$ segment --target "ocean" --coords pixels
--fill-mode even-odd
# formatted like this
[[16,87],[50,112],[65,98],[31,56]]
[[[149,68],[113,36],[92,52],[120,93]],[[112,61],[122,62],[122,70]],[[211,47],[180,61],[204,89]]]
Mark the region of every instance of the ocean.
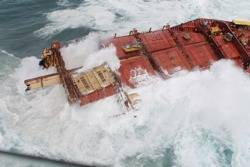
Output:
[[[210,69],[201,71],[197,69],[191,72],[183,71],[164,81],[158,78],[152,78],[141,87],[131,90],[140,94],[141,102],[137,110],[118,117],[112,117],[125,111],[118,102],[116,95],[82,107],[78,105],[69,105],[63,87],[60,85],[26,93],[23,81],[29,78],[54,72],[54,69],[43,70],[38,65],[42,49],[49,46],[53,40],[59,40],[64,46],[61,51],[66,62],[67,69],[82,66],[86,69],[107,61],[114,71],[120,66],[115,57],[115,50],[111,47],[103,49],[98,48],[101,41],[115,34],[120,35],[126,35],[131,29],[136,28],[141,31],[160,28],[166,24],[175,25],[193,19],[202,17],[229,20],[237,18],[250,19],[250,0],[244,0],[108,0],[104,1],[100,0],[0,0],[0,146],[1,150],[11,151],[83,163],[122,167],[250,167],[250,112],[249,108],[250,92],[250,77],[231,62],[222,60],[213,64]],[[0,167],[6,167],[55,166],[47,163],[37,165],[33,162],[9,159],[0,155]]]

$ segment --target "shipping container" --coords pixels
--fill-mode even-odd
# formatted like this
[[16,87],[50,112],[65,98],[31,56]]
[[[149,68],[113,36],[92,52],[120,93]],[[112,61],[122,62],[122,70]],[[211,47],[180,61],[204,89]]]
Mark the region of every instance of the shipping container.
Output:
[[102,89],[98,90],[95,91],[89,94],[80,96],[80,104],[81,106],[104,98],[107,97],[111,96],[117,93],[118,93],[118,85],[114,84],[115,85],[110,85]]
[[117,82],[113,72],[105,65],[101,65],[92,69],[78,74],[74,74],[73,76],[74,82],[77,88],[80,93],[80,105],[83,105],[112,95],[116,93],[118,83]]

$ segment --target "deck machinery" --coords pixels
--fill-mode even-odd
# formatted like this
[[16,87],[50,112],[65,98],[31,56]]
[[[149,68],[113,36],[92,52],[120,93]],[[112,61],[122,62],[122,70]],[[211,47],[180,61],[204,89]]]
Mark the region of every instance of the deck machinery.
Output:
[[53,66],[57,69],[57,73],[30,79],[24,81],[27,86],[27,90],[35,89],[60,83],[62,83],[67,93],[69,102],[73,103],[80,100],[80,106],[121,92],[125,98],[126,105],[132,105],[137,98],[138,94],[128,94],[122,90],[124,85],[133,88],[139,86],[141,81],[147,76],[159,74],[163,79],[167,79],[174,73],[181,70],[191,70],[198,67],[202,69],[207,68],[214,62],[221,59],[229,59],[233,61],[247,72],[250,72],[250,22],[242,20],[234,20],[231,22],[226,21],[201,18],[171,27],[168,25],[163,26],[162,29],[152,31],[151,29],[147,32],[138,32],[135,28],[127,36],[114,37],[105,41],[103,47],[112,43],[116,48],[116,53],[121,65],[118,72],[114,72],[105,64],[101,65],[80,73],[76,72],[79,68],[68,70],[66,68],[60,52],[60,44],[57,42],[53,42],[50,48],[45,49],[40,64],[45,68]]

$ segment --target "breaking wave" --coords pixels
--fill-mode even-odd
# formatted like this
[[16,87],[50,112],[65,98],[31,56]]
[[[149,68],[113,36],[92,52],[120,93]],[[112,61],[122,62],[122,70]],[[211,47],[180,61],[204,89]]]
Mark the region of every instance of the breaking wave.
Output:
[[[54,71],[44,71],[37,67],[38,59],[34,57],[29,57],[21,60],[19,67],[10,76],[7,80],[2,80],[0,101],[1,111],[0,115],[2,131],[0,138],[0,142],[4,149],[15,149],[29,153],[83,162],[119,166],[223,166],[247,166],[250,162],[249,148],[250,144],[250,132],[248,128],[250,118],[249,107],[250,91],[249,87],[250,83],[249,75],[244,72],[229,61],[220,61],[213,64],[210,70],[186,72],[180,72],[168,80],[164,81],[158,78],[151,78],[152,84],[130,91],[138,92],[142,101],[137,111],[128,113],[119,117],[113,117],[125,111],[118,102],[116,95],[82,107],[75,105],[69,106],[63,89],[61,85],[25,94],[23,80],[30,77],[50,73]],[[89,44],[99,41],[90,34],[87,38],[63,48],[63,52],[73,49],[76,57],[72,56],[73,60],[77,60],[77,54]],[[88,60],[87,54],[97,58],[95,63],[102,61],[98,56],[98,52],[102,53],[104,51],[93,48],[85,49],[86,54],[83,60]],[[69,61],[73,68],[74,61]],[[114,53],[110,48],[109,53]]]
[[[147,30],[151,27],[158,28],[168,23],[175,24],[199,17],[204,17],[222,19],[228,19],[241,18],[250,19],[250,11],[245,7],[250,5],[250,1],[234,0],[220,0],[222,1],[214,0],[213,1],[207,0],[154,0],[150,1],[140,0],[126,0],[114,1],[110,0],[106,1],[98,0],[86,0],[81,3],[75,8],[55,10],[47,14],[47,18],[50,22],[46,26],[35,32],[39,36],[44,37],[58,33],[59,33],[65,29],[72,29],[82,27],[87,27],[101,31],[115,33],[115,32],[122,33],[126,33],[133,28],[138,28],[143,30]],[[59,0],[59,4],[67,4],[68,1],[63,1]]]
[[[209,70],[195,70],[191,72],[181,71],[165,81],[158,78],[149,78],[151,84],[129,91],[140,93],[141,102],[137,111],[124,114],[119,117],[115,117],[125,111],[118,101],[116,95],[82,107],[78,105],[69,105],[63,87],[59,85],[41,90],[25,93],[23,81],[28,78],[55,72],[53,69],[43,70],[37,66],[39,60],[36,56],[19,59],[6,52],[0,51],[0,83],[0,149],[14,150],[61,159],[98,164],[120,166],[197,167],[206,166],[213,167],[247,167],[250,163],[250,132],[249,128],[250,116],[249,110],[250,88],[250,77],[231,62],[223,60],[213,64]],[[72,29],[80,27],[90,27],[98,31],[69,44],[62,49],[67,68],[82,66],[86,69],[107,61],[113,70],[119,68],[119,62],[114,55],[115,51],[112,46],[99,50],[98,45],[104,37],[113,32],[124,33],[135,27],[146,30],[150,27],[160,27],[167,21],[173,25],[196,17],[213,17],[221,19],[231,19],[236,17],[249,18],[250,12],[247,7],[250,1],[240,1],[224,0],[220,1],[196,0],[165,1],[161,0],[145,1],[141,0],[99,1],[93,1],[87,0],[80,3],[76,8],[60,9],[47,13],[48,24],[34,32],[40,37],[52,36],[66,29]],[[57,5],[65,7],[70,6],[71,2],[67,0],[59,0]]]

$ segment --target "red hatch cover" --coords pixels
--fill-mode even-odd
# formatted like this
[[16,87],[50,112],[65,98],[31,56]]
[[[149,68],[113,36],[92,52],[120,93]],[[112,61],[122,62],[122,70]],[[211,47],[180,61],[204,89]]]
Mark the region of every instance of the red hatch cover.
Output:
[[170,49],[164,50],[152,53],[152,57],[155,62],[163,71],[166,75],[171,74],[172,74],[177,71],[179,71],[185,69],[191,69],[191,68],[187,61],[182,54],[177,48],[172,48]]
[[191,44],[198,43],[206,41],[205,37],[201,34],[196,32],[178,32],[176,35],[178,39],[179,42],[183,45],[187,45]]
[[211,47],[208,43],[204,42],[205,43],[201,43],[185,46],[185,50],[186,49],[188,55],[190,56],[193,65],[194,64],[195,66],[199,66],[200,68],[204,68],[208,67],[211,63],[212,62],[216,60],[216,56]]
[[176,44],[172,38],[169,32],[170,31],[164,30],[159,30],[157,31],[145,33],[140,34],[139,36],[146,47],[147,51],[149,52],[153,52],[169,48],[174,47]]
[[[127,59],[121,60],[121,66],[119,70],[121,75],[120,77],[122,82],[131,87],[136,87],[139,83],[137,82],[140,82],[145,79],[147,79],[148,75],[153,75],[154,73],[153,67],[151,65],[147,58],[143,56],[137,56]],[[140,76],[141,75],[140,79],[138,76]]]
[[116,48],[116,52],[119,59],[123,59],[139,55],[139,51],[132,52],[128,53],[125,53],[125,51],[123,49],[124,46],[128,44],[134,43],[136,40],[134,36],[123,36],[121,37],[117,37],[113,38],[111,42],[113,43]]
[[222,51],[224,54],[224,55],[228,56],[226,58],[232,59],[236,59],[240,57],[240,54],[235,46],[232,42],[228,42],[223,39],[223,36],[215,36],[214,38],[219,47]]

